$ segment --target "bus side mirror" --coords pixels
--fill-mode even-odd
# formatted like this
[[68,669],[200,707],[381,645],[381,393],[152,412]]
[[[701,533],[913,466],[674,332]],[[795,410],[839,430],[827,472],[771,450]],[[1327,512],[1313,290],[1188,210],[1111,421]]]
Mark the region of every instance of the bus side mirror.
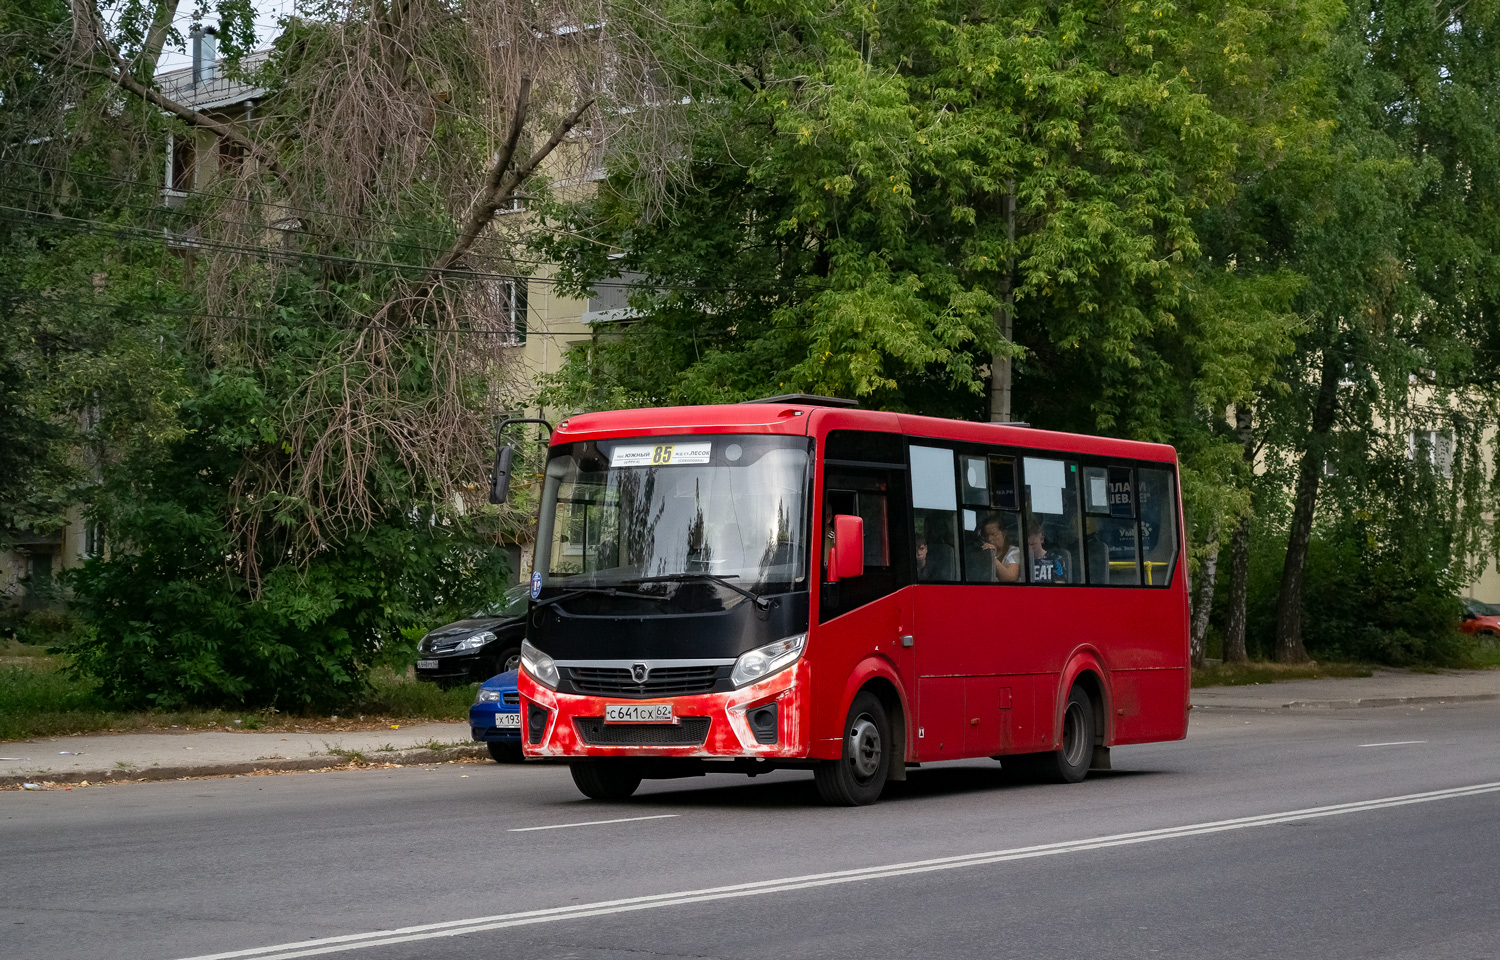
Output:
[[831,581],[861,576],[864,572],[864,543],[862,518],[851,515],[836,515],[834,519],[835,540],[830,565]]
[[490,504],[503,505],[508,498],[508,493],[511,475],[511,467],[514,451],[512,447],[508,445],[497,449],[492,476],[492,484],[489,498]]

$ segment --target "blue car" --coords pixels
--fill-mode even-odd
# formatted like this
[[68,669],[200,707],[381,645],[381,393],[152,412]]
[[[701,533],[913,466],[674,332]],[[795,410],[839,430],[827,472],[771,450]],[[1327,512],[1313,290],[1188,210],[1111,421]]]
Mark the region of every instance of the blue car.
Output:
[[498,763],[516,763],[522,760],[520,708],[517,680],[518,671],[513,669],[490,678],[481,684],[475,702],[470,709],[469,715],[473,740],[485,743],[492,758]]

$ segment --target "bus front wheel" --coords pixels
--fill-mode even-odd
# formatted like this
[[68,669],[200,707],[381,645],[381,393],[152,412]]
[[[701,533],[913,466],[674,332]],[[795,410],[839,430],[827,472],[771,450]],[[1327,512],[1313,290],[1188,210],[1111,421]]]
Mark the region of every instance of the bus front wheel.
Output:
[[868,691],[863,691],[855,697],[844,726],[843,747],[841,759],[821,762],[815,769],[815,781],[821,800],[830,805],[855,806],[872,804],[879,798],[884,788],[892,760],[890,752],[893,743],[885,710],[878,698]]
[[642,779],[636,765],[627,760],[575,760],[570,765],[570,771],[575,784],[584,795],[594,800],[622,800],[631,796],[640,785]]

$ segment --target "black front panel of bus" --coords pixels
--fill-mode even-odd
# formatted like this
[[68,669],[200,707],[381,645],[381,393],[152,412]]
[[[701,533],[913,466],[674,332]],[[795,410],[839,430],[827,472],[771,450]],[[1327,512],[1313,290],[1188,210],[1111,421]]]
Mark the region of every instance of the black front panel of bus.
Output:
[[774,602],[770,610],[761,610],[748,600],[732,603],[725,609],[710,612],[636,616],[605,616],[579,613],[588,604],[567,600],[532,609],[527,638],[539,649],[558,660],[598,660],[731,659],[762,645],[808,630],[809,594],[805,590],[765,597]]

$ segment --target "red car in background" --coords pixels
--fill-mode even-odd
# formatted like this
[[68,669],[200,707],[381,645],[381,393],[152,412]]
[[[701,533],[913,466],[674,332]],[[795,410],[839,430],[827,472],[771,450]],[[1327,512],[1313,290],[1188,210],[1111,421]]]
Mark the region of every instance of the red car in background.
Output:
[[1500,638],[1500,610],[1495,606],[1469,598],[1459,598],[1465,610],[1459,627],[1462,632],[1488,639]]

